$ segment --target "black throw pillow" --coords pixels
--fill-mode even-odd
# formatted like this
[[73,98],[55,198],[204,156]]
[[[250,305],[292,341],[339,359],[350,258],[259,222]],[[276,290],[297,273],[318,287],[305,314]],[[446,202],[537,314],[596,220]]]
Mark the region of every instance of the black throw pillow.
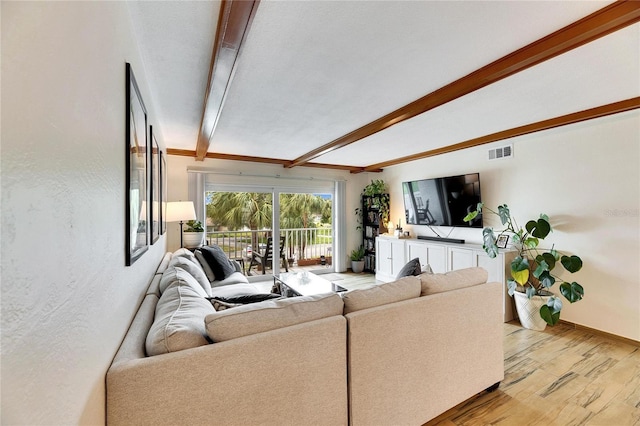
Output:
[[397,279],[408,276],[416,276],[421,274],[421,266],[419,258],[414,258],[407,263],[403,267],[398,274],[396,278]]
[[239,294],[232,297],[215,297],[215,299],[223,301],[228,303],[241,304],[247,304],[260,302],[265,300],[274,299],[282,297],[280,294],[274,293],[265,293],[263,294]]
[[236,271],[225,254],[220,247],[213,245],[215,246],[205,246],[200,248],[202,255],[212,271],[216,279],[220,281],[225,279]]

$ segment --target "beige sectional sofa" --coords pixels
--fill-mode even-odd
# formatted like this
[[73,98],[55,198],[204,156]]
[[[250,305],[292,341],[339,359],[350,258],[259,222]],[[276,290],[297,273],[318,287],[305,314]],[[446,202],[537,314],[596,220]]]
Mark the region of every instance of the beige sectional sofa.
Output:
[[[502,288],[500,283],[486,283],[487,273],[479,267],[442,275],[424,274],[369,288],[337,294],[270,300],[220,311],[204,311],[202,319],[185,331],[184,324],[157,334],[163,300],[177,292],[192,297],[194,281],[175,272],[168,284],[170,253],[159,267],[126,336],[107,374],[107,424],[113,424],[330,425],[420,425],[503,379],[502,320]],[[152,356],[147,355],[150,350],[163,352],[167,347],[178,349]],[[174,341],[167,345],[152,346],[164,337]],[[192,338],[196,333],[203,333],[204,344]],[[184,315],[178,307],[171,321]]]

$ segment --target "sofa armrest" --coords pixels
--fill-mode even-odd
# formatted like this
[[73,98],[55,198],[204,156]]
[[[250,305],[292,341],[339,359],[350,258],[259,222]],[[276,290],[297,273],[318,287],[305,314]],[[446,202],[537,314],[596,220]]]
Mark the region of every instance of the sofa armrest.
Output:
[[348,323],[348,339],[350,419],[351,425],[386,424],[422,424],[504,378],[502,297],[502,283],[486,283],[350,313],[346,315]]
[[348,421],[346,363],[346,320],[340,315],[298,325],[187,350],[114,364],[107,373],[107,424],[129,424],[197,424],[315,424],[345,425]]

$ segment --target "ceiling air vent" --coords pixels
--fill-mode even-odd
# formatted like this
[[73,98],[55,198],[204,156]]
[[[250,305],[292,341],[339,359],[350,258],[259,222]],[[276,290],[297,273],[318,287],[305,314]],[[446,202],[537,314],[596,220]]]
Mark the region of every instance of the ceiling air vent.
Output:
[[504,158],[509,158],[513,156],[513,149],[512,145],[506,145],[508,146],[498,147],[500,148],[491,149],[488,151],[489,155],[488,159],[491,160],[499,159]]

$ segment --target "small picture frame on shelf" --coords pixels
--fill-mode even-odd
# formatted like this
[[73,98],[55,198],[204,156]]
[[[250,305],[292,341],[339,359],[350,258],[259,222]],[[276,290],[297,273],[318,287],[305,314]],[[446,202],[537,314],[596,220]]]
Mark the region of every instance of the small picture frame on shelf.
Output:
[[496,242],[496,246],[503,249],[507,247],[509,236],[505,234],[500,234],[497,239]]

